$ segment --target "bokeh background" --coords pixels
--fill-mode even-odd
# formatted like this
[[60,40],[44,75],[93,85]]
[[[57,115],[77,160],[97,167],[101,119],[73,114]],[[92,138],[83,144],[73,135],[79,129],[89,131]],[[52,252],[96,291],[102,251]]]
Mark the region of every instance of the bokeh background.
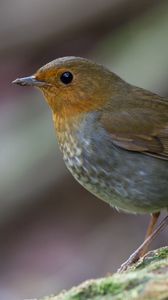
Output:
[[[77,284],[86,279],[100,277],[116,269],[140,243],[143,239],[149,216],[140,216],[118,213],[83,189],[72,177],[65,168],[56,140],[50,112],[39,91],[35,89],[12,86],[11,81],[18,77],[25,76],[33,73],[36,69],[54,58],[68,55],[83,56],[104,64],[129,82],[166,96],[168,92],[168,2],[151,0],[97,0],[93,1],[63,0],[12,0],[0,0],[0,145],[0,300],[17,300],[41,297],[47,294],[56,293]],[[157,247],[166,245],[166,232],[163,232],[152,246]]]

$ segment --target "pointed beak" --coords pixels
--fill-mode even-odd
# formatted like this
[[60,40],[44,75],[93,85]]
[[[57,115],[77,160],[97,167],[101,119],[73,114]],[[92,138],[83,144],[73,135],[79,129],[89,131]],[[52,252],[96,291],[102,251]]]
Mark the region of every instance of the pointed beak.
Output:
[[31,86],[40,87],[48,85],[50,85],[44,81],[39,81],[38,78],[37,80],[35,76],[29,76],[27,77],[19,78],[13,81],[12,84],[15,84],[23,86]]

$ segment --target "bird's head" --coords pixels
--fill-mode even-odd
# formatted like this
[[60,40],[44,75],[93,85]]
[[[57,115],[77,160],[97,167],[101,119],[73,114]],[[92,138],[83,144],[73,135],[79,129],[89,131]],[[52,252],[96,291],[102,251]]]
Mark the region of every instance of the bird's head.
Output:
[[65,115],[70,117],[79,114],[92,111],[96,111],[102,109],[110,99],[112,95],[117,93],[117,87],[116,82],[122,81],[119,77],[102,66],[83,58],[75,57],[66,57],[62,58],[59,58],[49,63],[42,67],[32,76],[16,79],[13,83],[21,85],[32,86],[40,88],[44,94],[46,100],[54,114],[58,114]]

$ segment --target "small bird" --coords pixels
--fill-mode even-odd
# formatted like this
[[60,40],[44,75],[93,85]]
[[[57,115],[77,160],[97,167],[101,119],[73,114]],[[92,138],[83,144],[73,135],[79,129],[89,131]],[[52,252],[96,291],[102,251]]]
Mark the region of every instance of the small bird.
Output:
[[148,246],[153,239],[168,223],[167,215],[156,230],[154,229],[161,210],[168,208],[168,99],[127,83],[114,73],[102,66],[84,58],[76,57],[63,57],[55,60],[42,67],[32,76],[16,79],[13,83],[21,85],[38,87],[43,93],[48,104],[51,109],[59,145],[66,165],[77,181],[93,194],[117,209],[133,213],[148,213],[152,215],[145,241],[130,257],[121,267],[120,271],[124,270],[146,252]]

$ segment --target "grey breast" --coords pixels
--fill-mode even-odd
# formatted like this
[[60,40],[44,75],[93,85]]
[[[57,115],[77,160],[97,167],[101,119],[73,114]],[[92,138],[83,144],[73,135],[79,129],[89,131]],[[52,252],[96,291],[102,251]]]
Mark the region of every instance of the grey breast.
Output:
[[112,141],[109,135],[103,128],[96,125],[95,119],[99,117],[99,113],[94,113],[91,115],[89,114],[81,123],[79,128],[76,127],[75,134],[70,132],[67,134],[68,146],[65,144],[63,151],[65,163],[73,175],[86,189],[111,205],[120,209],[132,212],[153,212],[168,207],[168,162],[140,153],[127,151],[115,146]]

